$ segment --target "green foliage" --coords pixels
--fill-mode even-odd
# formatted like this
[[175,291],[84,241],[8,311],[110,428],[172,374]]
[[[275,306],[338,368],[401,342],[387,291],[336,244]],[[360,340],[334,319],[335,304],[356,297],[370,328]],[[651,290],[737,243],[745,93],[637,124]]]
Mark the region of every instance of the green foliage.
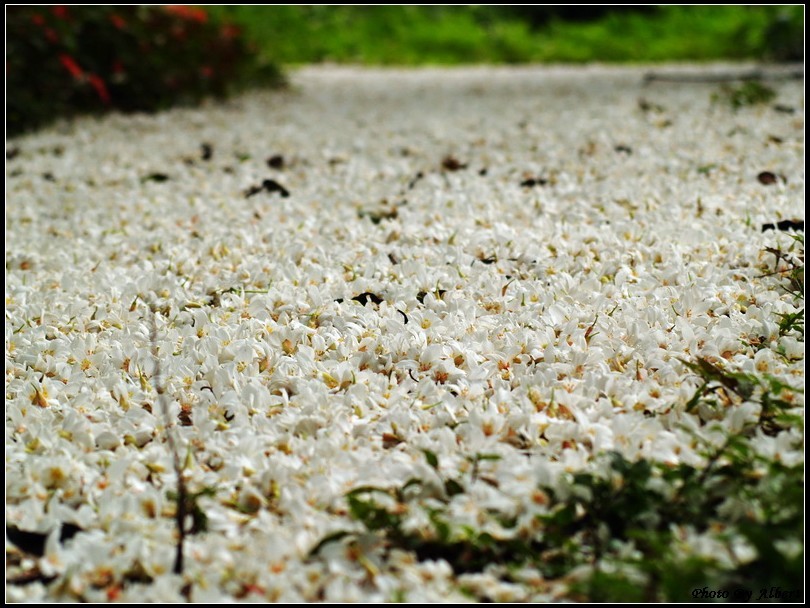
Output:
[[799,39],[803,40],[803,7],[681,6],[667,6],[650,16],[638,13],[615,13],[593,23],[577,24],[559,21],[552,22],[548,32],[548,46],[543,50],[544,59],[568,61],[656,61],[761,58],[784,60],[791,58],[770,47],[777,42],[767,34],[781,23],[800,24],[802,32]]
[[779,326],[779,330],[780,336],[784,336],[796,333],[801,335],[802,339],[804,338],[804,323],[805,313],[804,308],[794,313],[790,313],[778,314],[780,319]]
[[[571,598],[587,601],[689,601],[691,590],[708,585],[719,590],[739,586],[758,589],[777,585],[794,589],[802,584],[803,551],[780,548],[803,536],[803,467],[789,466],[759,458],[745,438],[733,434],[721,448],[712,452],[703,468],[682,464],[673,467],[646,461],[630,462],[616,452],[603,455],[609,464],[604,473],[581,473],[571,476],[562,490],[543,489],[551,496],[550,514],[539,517],[543,525],[534,537],[495,538],[491,534],[453,525],[443,507],[426,507],[432,528],[417,533],[403,530],[404,513],[421,506],[413,498],[400,502],[389,500],[402,492],[363,487],[348,494],[351,514],[370,531],[384,536],[388,545],[411,551],[421,560],[445,559],[457,573],[481,571],[491,565],[534,567],[548,580],[563,578],[576,566],[591,566],[591,574],[570,586]],[[751,547],[756,555],[751,561],[733,561],[696,553],[683,534],[707,536],[733,554],[733,542]],[[375,492],[387,495],[387,507],[374,499]]]
[[766,374],[760,377],[747,373],[730,371],[702,357],[698,357],[694,362],[682,360],[684,364],[701,378],[702,382],[686,405],[686,411],[697,411],[704,419],[711,419],[714,414],[722,412],[725,408],[745,401],[754,400],[761,405],[758,426],[767,434],[774,435],[795,425],[797,420],[786,412],[794,407],[791,394],[803,394],[803,390],[785,383],[773,376]]
[[[699,466],[683,463],[675,465],[645,460],[631,461],[616,451],[599,456],[588,471],[567,475],[558,486],[537,488],[547,499],[545,512],[534,516],[536,526],[518,529],[518,517],[487,509],[485,516],[502,532],[497,535],[453,521],[451,505],[455,496],[466,493],[477,480],[479,463],[493,457],[476,454],[467,473],[460,478],[443,478],[439,488],[414,478],[397,488],[359,487],[347,494],[350,514],[370,533],[385,538],[384,546],[412,552],[418,560],[444,560],[459,574],[497,567],[507,581],[515,569],[533,568],[547,580],[568,580],[568,599],[583,601],[692,601],[692,591],[706,587],[731,594],[734,589],[760,590],[779,586],[787,590],[801,589],[803,577],[803,467],[760,456],[751,439],[761,432],[772,435],[802,426],[802,419],[785,415],[792,401],[786,394],[803,392],[772,377],[733,372],[702,358],[683,362],[704,381],[687,408],[710,409],[718,406],[716,393],[723,393],[727,399],[755,401],[763,407],[759,422],[727,436],[720,446],[702,439],[705,462]],[[429,525],[416,531],[406,525],[409,515],[419,510],[426,514]],[[441,476],[439,456],[423,449],[427,464]],[[355,533],[338,532],[320,542],[313,553],[325,544]],[[574,568],[581,573],[575,578],[568,577]]]
[[114,6],[14,6],[7,9],[7,89],[7,129],[11,135],[40,125],[56,117],[115,109],[130,111],[154,111],[176,103],[194,102],[208,95],[222,96],[235,86],[256,78],[266,79],[277,75],[272,66],[264,70],[254,63],[250,48],[237,26],[211,20],[205,10],[186,6],[158,7]]
[[737,110],[744,107],[765,104],[775,99],[776,93],[773,89],[755,80],[750,80],[737,87],[733,87],[728,85],[721,87],[719,92],[713,96],[713,100],[727,103],[732,109]]
[[605,7],[578,8],[582,11],[599,16],[585,23],[564,20],[573,16],[562,7],[439,6],[259,6],[211,6],[212,11],[240,22],[259,44],[266,57],[294,64],[326,61],[390,65],[549,62],[704,60],[752,58],[801,61],[803,49],[803,6],[733,6],[649,7],[645,10],[611,10]]
[[386,508],[377,504],[374,500],[370,498],[366,495],[376,492],[386,493],[385,490],[371,487],[363,487],[354,490],[346,495],[349,505],[350,512],[353,518],[363,522],[369,530],[389,530],[398,531],[402,523],[402,519],[401,514],[390,513]]
[[391,65],[412,65],[428,63],[451,64],[461,63],[525,61],[534,41],[527,25],[519,20],[491,19],[495,12],[487,7],[385,6],[289,6],[257,7],[241,5],[217,7],[216,12],[242,24],[268,55],[290,64],[329,61]]
[[778,276],[782,282],[784,289],[798,300],[804,300],[804,233],[791,234],[793,241],[787,250],[780,247],[766,247],[765,251],[774,255],[774,265],[764,267],[767,276]]

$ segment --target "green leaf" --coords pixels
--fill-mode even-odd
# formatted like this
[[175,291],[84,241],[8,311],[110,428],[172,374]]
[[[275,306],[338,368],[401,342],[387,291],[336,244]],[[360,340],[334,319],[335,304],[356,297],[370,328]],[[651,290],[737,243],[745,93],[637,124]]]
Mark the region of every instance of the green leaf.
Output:
[[459,482],[453,479],[450,479],[445,482],[445,491],[450,497],[464,493],[464,489]]
[[360,486],[349,491],[346,495],[346,498],[356,496],[362,494],[372,493],[376,492],[385,494],[390,496],[391,494],[390,490],[374,486]]
[[401,517],[397,515],[390,513],[383,507],[372,501],[365,501],[360,499],[355,496],[347,496],[351,516],[355,519],[362,522],[368,529],[373,531],[382,530],[398,533],[401,523]]
[[497,454],[485,453],[477,453],[474,458],[475,460],[480,461],[499,461],[503,457]]
[[426,449],[422,449],[422,450],[429,465],[434,469],[438,470],[439,465],[439,461],[437,455],[433,452]]
[[339,541],[349,536],[353,536],[355,533],[343,530],[338,530],[327,535],[323,538],[309,551],[308,555],[311,557],[317,555],[321,548],[330,543]]
[[435,509],[429,510],[429,516],[430,520],[433,525],[440,543],[449,543],[451,536],[451,529],[448,523],[444,521],[440,518],[440,511]]

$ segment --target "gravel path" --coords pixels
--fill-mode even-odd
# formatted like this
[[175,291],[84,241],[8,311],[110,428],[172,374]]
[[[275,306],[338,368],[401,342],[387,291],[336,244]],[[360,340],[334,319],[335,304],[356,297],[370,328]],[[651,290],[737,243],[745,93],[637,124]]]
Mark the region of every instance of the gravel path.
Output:
[[[627,68],[480,68],[400,71],[321,67],[297,71],[287,92],[249,94],[200,109],[79,120],[6,143],[6,518],[15,529],[41,533],[42,559],[6,540],[9,600],[161,601],[194,600],[362,601],[547,600],[566,598],[568,579],[546,580],[529,566],[507,578],[498,564],[462,573],[439,554],[430,558],[383,542],[351,516],[345,493],[360,486],[399,488],[414,478],[408,502],[377,492],[407,531],[428,531],[437,508],[452,528],[485,531],[499,539],[528,533],[548,507],[545,488],[560,488],[571,472],[597,470],[600,453],[616,449],[628,459],[703,466],[702,442],[716,442],[758,420],[759,404],[743,398],[710,415],[685,407],[700,381],[681,361],[702,358],[734,371],[767,374],[796,387],[804,384],[804,334],[780,330],[779,320],[804,308],[783,287],[766,247],[788,250],[796,244],[789,232],[761,230],[763,223],[804,219],[804,82],[775,82],[775,101],[734,111],[713,84],[642,83],[643,70]],[[187,541],[185,573],[173,575],[175,484],[167,433],[176,433],[188,486],[204,515]],[[786,429],[750,439],[757,452],[785,463],[803,462],[802,432]],[[149,306],[157,308],[157,345],[172,424],[168,432],[157,399]],[[793,394],[797,413],[803,417],[803,394]],[[347,533],[313,550],[328,534]],[[59,542],[61,529],[80,533]],[[690,551],[712,551],[695,540]]]

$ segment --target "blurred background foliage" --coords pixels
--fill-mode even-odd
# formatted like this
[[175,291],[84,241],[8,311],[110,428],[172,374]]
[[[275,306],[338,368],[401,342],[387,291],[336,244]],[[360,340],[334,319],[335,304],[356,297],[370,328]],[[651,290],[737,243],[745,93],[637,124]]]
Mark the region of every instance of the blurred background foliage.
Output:
[[281,84],[280,66],[322,62],[398,65],[552,62],[636,62],[734,60],[804,61],[804,6],[257,6],[6,6],[6,128],[11,135],[42,125],[56,117],[115,109],[126,111],[155,111],[174,104],[195,102],[207,96],[221,96],[245,86]]
[[206,9],[186,6],[139,7],[135,6],[25,6],[6,6],[6,132],[11,135],[42,125],[57,117],[116,109],[126,111],[154,111],[180,103],[192,103],[209,96],[222,96],[241,86],[279,82],[280,74],[275,63],[261,62],[258,48],[248,40],[241,28],[223,18],[213,19]]
[[369,6],[230,6],[209,8],[214,15],[227,16],[244,27],[267,57],[288,64],[322,62],[357,63],[387,65],[546,62],[647,62],[680,60],[761,59],[780,61],[803,61],[804,35],[804,5],[788,6]]

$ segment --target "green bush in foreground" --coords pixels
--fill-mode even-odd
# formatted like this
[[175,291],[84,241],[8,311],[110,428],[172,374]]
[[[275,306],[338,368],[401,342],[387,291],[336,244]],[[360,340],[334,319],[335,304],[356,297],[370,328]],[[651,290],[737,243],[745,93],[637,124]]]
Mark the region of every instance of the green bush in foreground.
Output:
[[[40,125],[56,117],[112,109],[128,111],[155,111],[176,103],[193,102],[210,95],[219,96],[257,74],[252,51],[238,26],[213,21],[204,9],[184,6],[147,7],[127,6],[15,6],[7,8],[6,101],[7,132],[12,135]],[[269,76],[278,76],[270,67]]]
[[[767,455],[757,448],[766,437],[774,438],[793,451],[802,445],[804,418],[796,412],[797,396],[804,391],[768,374],[752,374],[731,369],[723,362],[697,357],[681,361],[699,380],[694,394],[683,409],[697,417],[702,431],[693,435],[705,458],[701,465],[628,459],[616,451],[598,455],[589,470],[565,475],[557,487],[537,486],[535,495],[546,508],[529,526],[517,515],[490,508],[483,513],[487,521],[476,527],[454,521],[453,498],[472,491],[480,463],[501,458],[495,454],[475,454],[470,473],[456,477],[442,476],[437,454],[423,450],[426,461],[437,473],[444,487],[435,488],[414,477],[398,487],[359,486],[345,495],[350,515],[364,527],[364,533],[340,531],[325,537],[312,551],[314,556],[329,542],[355,543],[362,534],[377,537],[384,551],[397,549],[409,552],[419,561],[445,560],[457,575],[487,571],[510,583],[520,583],[526,571],[539,573],[543,580],[563,583],[567,600],[594,602],[692,602],[696,600],[801,602],[804,598],[804,463],[783,462],[779,453]],[[765,248],[776,260],[762,269],[795,299],[796,306],[803,306],[804,238],[797,233],[790,249]],[[758,418],[733,431],[720,422],[725,413],[747,402],[760,405]],[[780,315],[779,335],[804,338],[804,311]],[[416,530],[407,521],[418,512],[430,523]],[[466,591],[474,600],[494,601],[471,588]]]
[[[397,489],[360,487],[346,495],[351,514],[371,533],[385,537],[385,546],[411,551],[419,561],[445,559],[458,575],[500,566],[503,579],[511,582],[513,574],[527,567],[539,571],[546,580],[564,580],[573,569],[588,568],[575,580],[568,579],[569,598],[582,601],[690,601],[704,587],[730,599],[746,590],[757,594],[763,589],[780,588],[783,596],[764,599],[801,601],[803,597],[803,465],[787,465],[758,456],[748,440],[754,429],[730,435],[720,447],[706,447],[707,463],[702,467],[680,464],[675,466],[643,460],[632,462],[615,452],[603,455],[599,473],[574,473],[559,489],[539,488],[549,500],[548,514],[537,517],[537,532],[530,534],[516,528],[517,520],[493,511],[490,516],[505,530],[501,539],[471,527],[454,525],[447,506],[453,496],[466,492],[470,479],[446,479],[443,496],[434,498],[431,505],[423,503],[412,490],[421,488],[421,482],[413,478]],[[432,526],[417,532],[403,527],[408,512],[425,509]],[[427,459],[438,471],[438,458],[426,452]],[[350,536],[347,532],[324,539],[324,543]],[[699,547],[714,546],[717,552],[708,553]]]

